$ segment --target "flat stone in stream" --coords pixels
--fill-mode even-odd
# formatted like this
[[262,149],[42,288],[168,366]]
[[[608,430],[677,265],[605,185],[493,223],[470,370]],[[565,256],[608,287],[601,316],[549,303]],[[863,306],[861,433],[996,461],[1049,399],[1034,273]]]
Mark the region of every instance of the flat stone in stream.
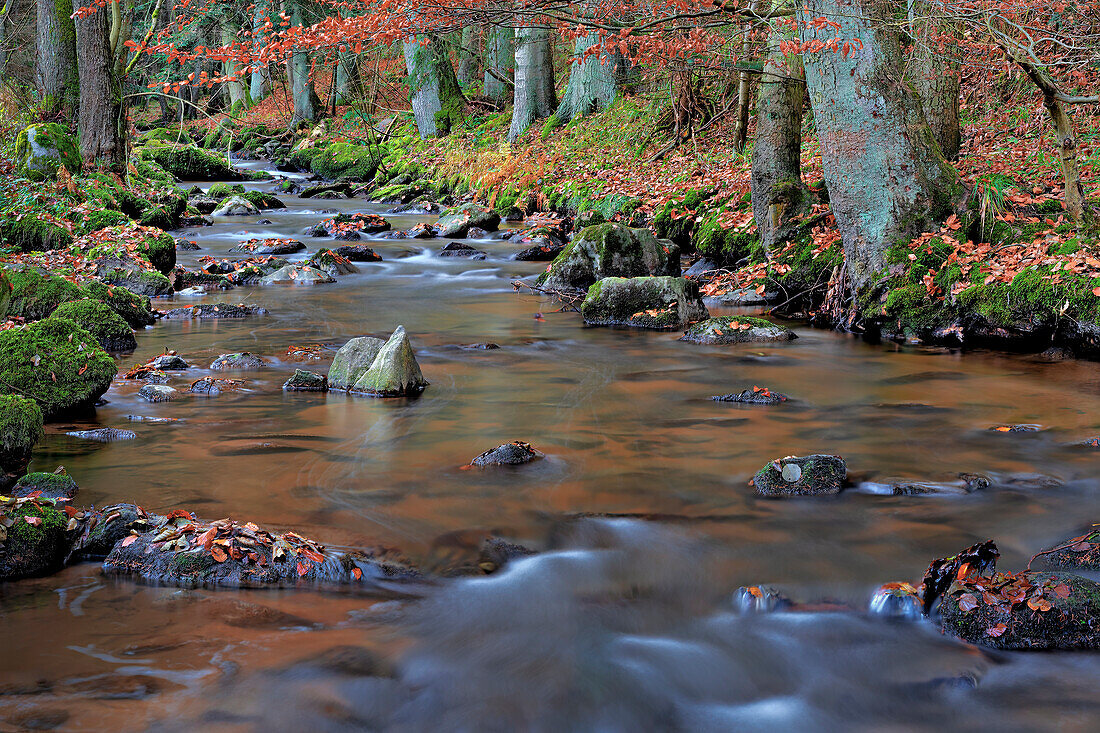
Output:
[[170,386],[162,384],[146,384],[138,391],[138,396],[147,401],[153,403],[157,403],[171,401],[178,397],[178,390]]
[[323,272],[332,277],[360,272],[359,268],[353,264],[348,259],[329,249],[321,249],[309,258],[306,264],[311,267]]
[[398,581],[420,580],[420,573],[383,550],[335,551],[293,532],[278,534],[249,523],[244,524],[228,519],[210,522],[200,520],[184,510],[174,510],[147,532],[129,535],[117,543],[104,561],[103,570],[105,574],[131,576],[160,584],[190,587],[275,588],[319,583],[378,589]]
[[741,392],[715,396],[710,399],[716,401],[760,405],[774,405],[788,401],[788,396],[771,390],[765,387],[754,386],[750,389],[746,389]]
[[246,370],[257,370],[266,367],[266,361],[262,358],[249,352],[233,353],[223,354],[217,357],[211,364],[209,368],[215,371]]
[[310,286],[320,284],[327,284],[335,282],[335,278],[323,271],[307,265],[287,265],[260,279],[260,284],[265,285],[281,285]]
[[100,429],[66,432],[67,436],[91,441],[107,443],[134,439],[138,436],[132,431],[113,428],[100,428]]
[[759,318],[744,316],[722,316],[708,319],[692,325],[680,340],[703,344],[733,344],[751,342],[770,342],[791,340],[797,337],[795,333],[787,328]]
[[795,496],[809,496],[832,495],[840,492],[847,474],[845,462],[840,456],[815,454],[803,457],[790,456],[770,462],[754,475],[750,485],[754,486],[758,496],[768,498],[785,498]]
[[326,392],[328,389],[328,380],[325,375],[310,371],[298,369],[283,385],[283,391],[306,392]]
[[373,249],[365,245],[345,245],[334,248],[335,253],[345,258],[351,262],[375,262],[382,261],[382,257],[376,253]]
[[483,260],[487,257],[486,253],[463,243],[455,242],[451,242],[444,246],[439,252],[439,257],[458,257],[467,258],[475,260]]
[[536,459],[544,457],[543,453],[535,449],[528,443],[521,441],[514,441],[499,446],[483,453],[474,458],[469,465],[478,467],[499,466],[512,466],[526,464]]
[[379,215],[371,213],[342,213],[319,223],[309,230],[309,234],[314,237],[322,237],[331,236],[339,240],[354,241],[360,239],[361,234],[377,234],[391,230],[391,224],[386,219]]
[[242,304],[217,303],[213,304],[202,304],[169,310],[164,316],[169,319],[236,319],[268,314],[267,309],[261,306]]
[[180,356],[173,354],[165,354],[155,358],[148,362],[150,367],[157,370],[168,371],[185,370],[190,368],[190,364]]
[[425,239],[437,237],[437,230],[430,225],[422,222],[415,225],[406,233],[406,238],[421,239]]
[[234,253],[246,253],[256,255],[285,255],[300,252],[306,250],[306,245],[297,240],[287,239],[271,238],[267,239],[251,239],[241,243],[229,250]]

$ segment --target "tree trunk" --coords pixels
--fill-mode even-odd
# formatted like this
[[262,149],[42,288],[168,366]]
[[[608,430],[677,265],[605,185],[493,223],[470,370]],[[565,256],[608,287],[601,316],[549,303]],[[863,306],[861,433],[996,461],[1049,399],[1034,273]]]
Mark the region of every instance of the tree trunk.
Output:
[[581,116],[605,109],[613,103],[622,86],[627,83],[630,73],[630,62],[617,50],[602,49],[598,55],[585,56],[585,51],[601,43],[599,33],[592,33],[576,39],[571,64],[568,84],[556,114],[559,121],[564,124],[577,115]]
[[465,100],[444,44],[437,36],[418,36],[402,44],[407,68],[411,103],[418,130],[422,139],[447,135],[462,118],[465,106]]
[[349,104],[361,94],[361,79],[357,54],[350,52],[344,52],[338,54],[338,61],[335,86],[336,96],[335,103],[343,105]]
[[116,66],[110,43],[110,10],[106,7],[102,7],[76,20],[77,57],[80,91],[79,120],[80,148],[85,167],[101,167],[125,176],[126,170],[126,122],[121,91],[115,72]]
[[[738,86],[737,123],[735,134],[735,151],[743,154],[747,143],[749,112],[752,101],[751,74],[746,70],[742,70],[739,75]],[[751,38],[752,22],[746,22],[743,26],[744,35],[742,39],[740,64],[746,64],[751,52]],[[759,3],[753,2],[751,6],[754,10]]]
[[770,256],[777,244],[788,239],[798,231],[798,218],[811,211],[812,202],[810,193],[802,181],[800,163],[804,86],[801,56],[793,55],[788,56],[779,51],[780,33],[773,30],[769,46],[771,50],[766,59],[758,86],[757,124],[752,159],[751,195],[753,214],[765,254]]
[[549,29],[535,26],[518,29],[516,33],[515,72],[515,86],[513,98],[513,115],[508,137],[508,142],[514,142],[538,119],[549,118],[555,111],[557,104],[555,92]]
[[[246,87],[241,72],[241,66],[239,62],[231,58],[223,62],[223,70],[227,79],[226,84],[229,97],[229,105],[231,110],[238,110],[242,107],[248,107],[248,97]],[[222,16],[219,22],[221,43],[224,47],[236,43],[239,26],[228,14]]]
[[53,114],[65,108],[75,111],[78,105],[79,93],[79,81],[76,63],[76,34],[74,22],[70,16],[73,11],[72,4],[64,0],[37,0],[36,59],[36,84],[42,99],[44,111]]
[[467,87],[474,84],[481,75],[481,49],[482,29],[478,26],[467,26],[462,30],[461,39],[460,60],[457,75],[460,85]]
[[1078,147],[1071,121],[1063,105],[1054,94],[1044,92],[1044,103],[1056,132],[1060,165],[1062,170],[1065,185],[1064,200],[1064,208],[1074,222],[1081,222],[1084,217],[1084,205],[1085,197],[1078,165]]
[[485,76],[485,96],[496,102],[504,102],[512,96],[513,81],[516,76],[516,56],[515,52],[516,32],[510,28],[494,27],[488,29],[488,38],[486,43]]
[[[317,119],[320,100],[316,93],[313,80],[311,76],[311,62],[308,52],[304,50],[296,50],[291,55],[288,66],[288,73],[290,77],[293,102],[293,114],[290,126],[302,121],[312,121]],[[297,0],[292,3],[292,24],[300,27],[305,25],[301,0]]]
[[[270,71],[265,67],[253,66],[250,77],[250,96],[254,105],[267,97],[270,92]],[[263,31],[264,19],[269,14],[269,3],[262,0],[256,0],[252,23],[253,41],[253,51],[257,53],[264,43],[264,35]]]
[[929,10],[928,5],[934,0],[909,0],[910,30],[914,44],[905,75],[915,89],[934,137],[946,158],[953,161],[958,155],[961,144],[961,130],[959,114],[959,101],[961,78],[958,66],[952,53],[945,53],[943,41],[939,36],[948,35],[957,38],[958,34],[949,28],[937,28],[927,17]]
[[[803,42],[842,39],[849,53],[822,51],[804,56],[806,80],[822,152],[822,165],[832,207],[843,242],[848,276],[855,290],[867,285],[886,269],[886,251],[947,217],[958,206],[966,192],[956,171],[945,161],[927,123],[919,99],[904,80],[900,44],[887,18],[893,6],[885,0],[810,0],[801,12],[800,34]],[[822,16],[840,26],[815,29],[809,21]]]

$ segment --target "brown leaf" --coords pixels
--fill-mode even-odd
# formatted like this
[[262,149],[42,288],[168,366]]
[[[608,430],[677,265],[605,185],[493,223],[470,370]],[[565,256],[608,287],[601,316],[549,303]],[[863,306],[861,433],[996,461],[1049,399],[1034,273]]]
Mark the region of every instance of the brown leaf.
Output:
[[998,623],[992,627],[987,630],[987,635],[994,637],[1000,637],[1005,631],[1008,627],[1003,623]]
[[124,538],[120,543],[122,547],[126,547],[134,543],[137,539],[137,535],[132,534]]
[[960,596],[958,603],[959,607],[964,613],[968,613],[976,608],[978,604],[977,598],[973,594],[967,593]]
[[212,545],[210,549],[210,554],[217,562],[222,563],[226,561],[228,556],[224,549],[218,545]]

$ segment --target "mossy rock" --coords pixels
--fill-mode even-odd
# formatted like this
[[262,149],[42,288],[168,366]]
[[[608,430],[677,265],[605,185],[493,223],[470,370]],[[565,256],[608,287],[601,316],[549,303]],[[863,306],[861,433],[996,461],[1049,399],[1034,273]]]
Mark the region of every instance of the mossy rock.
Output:
[[78,232],[82,235],[117,226],[130,226],[133,222],[131,217],[122,212],[110,209],[101,209],[88,212],[83,221],[78,223]]
[[244,194],[246,191],[243,185],[239,184],[232,185],[223,182],[219,182],[210,186],[205,195],[210,198],[221,200],[236,195]]
[[751,483],[755,487],[756,495],[767,498],[783,498],[795,496],[809,496],[832,495],[840,492],[847,474],[845,461],[838,456],[817,454],[803,457],[792,456],[772,461],[755,474]]
[[439,232],[439,236],[445,238],[464,238],[471,228],[477,228],[487,231],[496,231],[501,221],[499,214],[491,209],[474,204],[469,203],[448,209],[443,213],[435,225]]
[[8,310],[8,315],[18,316],[30,321],[36,321],[48,317],[62,303],[83,298],[86,293],[83,288],[59,276],[45,275],[31,268],[8,268],[5,273],[11,288],[11,299]]
[[988,586],[980,578],[954,583],[944,596],[940,606],[943,631],[971,643],[1002,649],[1027,650],[1100,649],[1100,626],[1095,622],[1100,616],[1100,583],[1068,572],[1029,571],[1018,574],[1017,578],[1026,582],[1026,600],[1014,603],[997,598],[997,604],[986,603],[985,594],[974,585]]
[[1076,537],[1059,543],[1045,552],[1042,556],[1043,561],[1050,566],[1067,569],[1074,569],[1094,571],[1100,571],[1100,532],[1094,525],[1091,529]]
[[328,180],[342,179],[365,182],[372,180],[379,165],[379,157],[376,149],[369,146],[357,145],[352,143],[334,142],[310,158],[310,169],[316,174]]
[[58,224],[29,215],[17,220],[13,217],[5,218],[0,226],[0,246],[15,247],[24,252],[46,251],[64,249],[73,243],[73,235]]
[[143,143],[156,142],[189,145],[194,143],[187,131],[179,128],[169,129],[162,127],[157,127],[140,134],[140,139]]
[[117,372],[115,362],[98,344],[94,336],[69,319],[49,318],[25,326],[0,332],[0,382],[4,389],[34,399],[40,407],[46,420],[70,412],[93,407],[98,399],[108,390]]
[[133,328],[140,328],[154,324],[156,319],[148,296],[140,296],[121,286],[112,286],[99,281],[91,281],[84,287],[89,296],[106,304],[120,316]]
[[81,158],[75,137],[62,125],[55,123],[43,123],[29,126],[18,133],[15,146],[15,154],[18,171],[22,175],[33,180],[56,179],[60,166],[64,165],[70,174],[79,173],[81,166]]
[[338,351],[334,358],[328,373],[328,383],[330,388],[346,390],[351,389],[361,376],[368,370],[381,349],[386,342],[382,339],[371,337],[358,337],[350,340],[342,347]]
[[661,276],[659,277],[605,278],[591,285],[581,307],[581,315],[587,325],[616,326],[663,330],[680,328],[691,322],[706,318],[709,314],[700,296],[697,283],[685,278]]
[[74,500],[79,490],[78,486],[74,479],[62,469],[60,473],[54,473],[38,472],[27,474],[20,478],[11,490],[10,495],[17,497],[27,497],[33,494],[42,498],[51,499],[64,499],[70,501]]
[[609,277],[629,278],[651,276],[680,276],[679,248],[675,244],[658,240],[647,229],[633,229],[619,224],[607,223],[583,229],[537,280],[537,284],[546,288],[568,290],[585,290],[598,280]]
[[732,344],[750,342],[764,342],[787,341],[796,338],[796,334],[788,328],[760,318],[744,316],[723,316],[708,319],[692,325],[680,340],[703,344]]
[[286,204],[273,195],[257,191],[247,191],[240,195],[240,196],[262,210],[277,209],[282,209],[286,208]]
[[35,401],[18,395],[0,394],[0,472],[10,475],[17,475],[24,471],[30,459],[32,449],[43,436],[43,417],[41,409]]
[[132,329],[125,320],[106,304],[94,299],[88,298],[61,304],[50,317],[69,319],[91,333],[105,350],[115,352],[124,352],[133,351],[138,346]]
[[417,396],[430,384],[425,380],[416,359],[407,335],[403,326],[399,326],[381,347],[368,369],[356,381],[349,391],[382,397]]
[[68,549],[66,538],[67,516],[48,500],[11,498],[0,505],[0,525],[3,529],[3,538],[0,550],[0,581],[45,575],[61,569]]
[[139,151],[140,157],[155,163],[177,179],[198,181],[215,180],[242,180],[246,177],[226,161],[225,157],[211,153],[192,145],[167,145],[161,146],[145,147]]
[[157,297],[172,294],[173,288],[167,277],[159,272],[145,269],[132,258],[105,257],[97,261],[96,276],[106,284],[116,287],[122,287],[139,296]]

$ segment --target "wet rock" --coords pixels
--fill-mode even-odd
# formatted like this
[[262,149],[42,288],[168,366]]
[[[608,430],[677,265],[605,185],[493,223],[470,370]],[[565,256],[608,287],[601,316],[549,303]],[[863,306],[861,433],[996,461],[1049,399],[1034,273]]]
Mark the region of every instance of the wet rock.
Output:
[[708,319],[692,325],[680,340],[703,344],[732,344],[750,342],[762,342],[785,341],[796,338],[794,332],[787,328],[763,319],[745,316],[725,316]]
[[1044,562],[1050,566],[1069,569],[1100,571],[1100,530],[1096,530],[1098,525],[1094,525],[1083,533],[1063,541],[1043,551],[1040,555]]
[[1006,433],[1032,433],[1042,431],[1042,426],[1035,424],[1006,424],[993,426],[989,428],[990,431]]
[[521,545],[510,543],[498,537],[489,537],[483,541],[480,551],[477,564],[479,569],[486,574],[492,574],[506,565],[513,560],[535,555],[535,551]]
[[55,504],[54,500],[41,497],[16,498],[9,497],[0,502],[0,581],[45,575],[62,569],[67,550],[66,529],[69,519]]
[[770,405],[779,404],[788,401],[789,397],[785,395],[771,390],[765,387],[754,386],[750,389],[746,389],[741,392],[715,396],[710,399],[715,401],[762,405]]
[[200,394],[213,397],[222,394],[222,384],[220,380],[208,377],[203,377],[191,383],[189,387],[188,392],[195,394]]
[[483,229],[476,227],[471,227],[467,232],[466,237],[470,239],[481,239],[485,238],[489,236],[489,232]]
[[0,395],[0,493],[4,493],[4,488],[27,468],[34,447],[43,436],[43,418],[42,411],[34,400],[15,395]]
[[468,245],[456,242],[451,242],[444,246],[439,253],[439,257],[462,257],[477,260],[483,260],[487,257],[486,253]]
[[99,509],[82,509],[74,517],[77,521],[74,537],[70,547],[68,561],[79,560],[101,560],[109,554],[116,543],[135,532],[140,533],[150,531],[155,523],[163,521],[164,518],[148,514],[142,507],[128,503],[119,503],[105,506]]
[[142,373],[138,378],[147,384],[153,384],[160,385],[167,384],[169,380],[169,376],[165,372],[157,370],[150,370]]
[[173,288],[170,280],[163,274],[155,270],[147,260],[126,254],[104,256],[95,260],[95,276],[105,284],[122,287],[135,295],[145,297],[158,297],[172,294]]
[[229,252],[240,253],[247,253],[255,255],[274,255],[281,256],[306,250],[306,245],[297,240],[273,238],[275,239],[251,239],[232,248]]
[[57,173],[62,165],[73,175],[80,171],[82,163],[76,138],[62,125],[57,123],[38,123],[26,127],[16,135],[15,156],[18,171],[29,179],[38,181],[57,178]]
[[147,532],[126,537],[116,544],[103,563],[104,574],[138,577],[161,584],[185,587],[292,587],[302,584],[323,583],[377,590],[396,582],[417,580],[421,577],[414,568],[393,559],[389,553],[373,550],[348,552],[332,550],[293,532],[278,534],[249,523],[243,525],[228,519],[207,523],[182,510],[175,510]]
[[1062,650],[1100,648],[1100,626],[1095,622],[1100,616],[1100,584],[1081,576],[1065,572],[1024,571],[999,584],[994,579],[971,576],[955,583],[947,590],[940,606],[943,631],[971,643],[1002,649],[1031,650],[1057,649]]
[[769,613],[787,609],[792,606],[792,602],[777,589],[765,586],[741,586],[733,595],[732,601],[734,608],[743,614],[760,613]]
[[909,583],[901,582],[886,583],[875,591],[869,604],[869,614],[890,619],[905,620],[918,620],[923,617],[922,602],[916,588]]
[[460,345],[459,348],[465,350],[496,350],[501,348],[498,344],[490,342],[480,342],[468,344]]
[[347,198],[351,196],[353,190],[350,183],[328,183],[311,186],[300,191],[299,197],[304,199],[317,198],[329,198],[324,194],[335,194],[334,198]]
[[312,285],[334,283],[335,279],[327,273],[313,267],[302,265],[288,265],[262,278],[261,285],[301,285],[308,286]]
[[774,292],[767,292],[760,294],[750,287],[741,289],[733,289],[725,292],[707,296],[703,299],[708,305],[721,306],[754,306],[763,305],[774,301],[778,294]]
[[101,428],[99,429],[67,432],[66,436],[98,442],[114,442],[134,439],[138,436],[132,431],[113,428]]
[[312,667],[333,674],[356,678],[392,676],[393,671],[385,659],[373,651],[364,647],[348,645],[342,645],[325,650],[317,655],[298,660],[292,663],[289,668],[296,671],[304,667]]
[[149,366],[155,369],[159,369],[163,371],[179,371],[185,369],[190,369],[191,365],[187,363],[182,356],[178,356],[174,354],[163,354],[149,362]]
[[609,277],[628,278],[650,276],[667,276],[676,277],[680,276],[679,248],[671,242],[657,239],[647,229],[634,229],[618,224],[602,224],[582,230],[538,279],[536,284],[551,289],[574,290],[587,290],[596,281]]
[[535,449],[528,443],[521,441],[514,441],[499,446],[483,453],[474,458],[469,465],[480,467],[512,465],[522,465],[544,456],[541,452]]
[[587,325],[618,326],[663,330],[679,328],[690,322],[707,317],[708,313],[700,298],[698,286],[688,279],[675,277],[638,277],[630,278],[608,277],[595,283],[590,287],[581,307],[581,315]]
[[371,337],[361,337],[350,339],[336,354],[328,374],[328,382],[331,389],[349,390],[369,368],[385,343],[382,339]]
[[473,227],[486,231],[496,231],[500,222],[500,216],[491,209],[475,204],[469,203],[446,210],[436,223],[435,228],[440,232],[440,236],[446,238],[466,238]]
[[991,539],[973,545],[954,555],[933,560],[923,576],[919,592],[922,602],[923,611],[926,615],[931,613],[936,602],[958,580],[963,580],[969,575],[981,576],[993,573],[1000,554],[996,545]]
[[329,249],[321,249],[310,258],[306,264],[333,277],[360,272],[359,268],[352,264],[348,259]]
[[202,304],[169,310],[164,317],[171,319],[232,319],[245,318],[260,315],[266,315],[268,311],[261,306],[241,304],[218,303],[214,304]]
[[212,362],[209,368],[215,371],[246,370],[256,370],[264,368],[266,364],[265,360],[258,356],[249,352],[221,354]]
[[198,251],[202,249],[194,242],[189,240],[181,239],[176,242],[176,250],[187,251]]
[[189,201],[190,205],[194,207],[201,215],[209,215],[217,209],[221,200],[208,196],[193,197]]
[[178,390],[167,385],[159,384],[146,384],[138,392],[139,397],[149,402],[154,403],[166,402],[176,399],[178,395]]
[[420,223],[415,225],[406,234],[406,238],[421,239],[427,239],[437,237],[437,231],[432,226],[425,223]]
[[429,383],[424,378],[403,325],[398,327],[382,346],[368,369],[353,385],[349,391],[382,397],[418,396]]
[[[202,227],[213,226],[213,220],[206,215],[188,215],[186,214],[180,218],[180,228]],[[176,247],[183,250],[202,249],[192,242],[185,242],[185,246]],[[186,232],[184,236],[197,236],[197,232]]]
[[418,201],[399,205],[391,209],[389,213],[433,214],[439,215],[446,209],[440,204],[427,201]]
[[565,244],[538,244],[530,247],[519,252],[514,255],[513,259],[519,261],[550,261],[558,257],[565,248]]
[[758,496],[769,498],[781,498],[795,496],[812,496],[836,494],[840,492],[847,474],[845,462],[840,456],[816,454],[804,457],[791,456],[773,461],[757,472],[750,483],[754,486]]
[[365,245],[344,245],[334,249],[335,253],[351,262],[375,262],[382,261],[382,257],[377,254],[374,250]]
[[721,269],[721,267],[717,262],[704,258],[700,258],[693,263],[690,267],[683,272],[684,277],[694,277]]
[[44,499],[73,501],[78,493],[79,487],[73,478],[61,468],[56,472],[50,473],[38,472],[28,474],[19,479],[9,492],[9,496],[20,498],[33,497],[39,497]]
[[229,197],[220,202],[216,209],[209,213],[213,216],[258,216],[260,213],[260,209],[250,201],[240,195]]
[[353,213],[349,214],[341,214],[321,222],[309,231],[313,237],[333,236],[338,239],[355,241],[359,239],[361,234],[376,234],[391,230],[391,223],[384,218],[374,213]]
[[305,370],[298,369],[283,385],[283,391],[312,392],[326,392],[328,389],[328,380],[325,375]]

